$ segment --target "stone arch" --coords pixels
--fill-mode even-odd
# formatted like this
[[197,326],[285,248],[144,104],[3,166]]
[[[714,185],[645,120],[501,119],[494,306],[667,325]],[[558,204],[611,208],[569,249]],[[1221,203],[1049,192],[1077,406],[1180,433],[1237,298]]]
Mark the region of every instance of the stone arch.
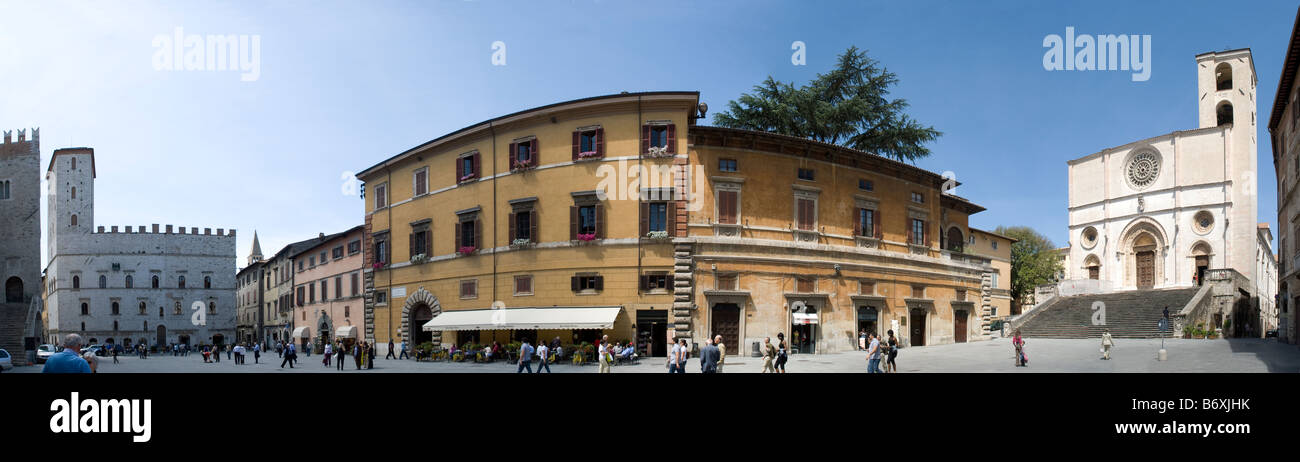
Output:
[[1149,251],[1154,253],[1152,283],[1154,288],[1163,285],[1166,279],[1165,275],[1166,269],[1164,263],[1169,241],[1167,233],[1157,221],[1148,217],[1140,217],[1130,222],[1120,234],[1121,238],[1118,253],[1122,262],[1121,269],[1123,276],[1122,285],[1128,287],[1137,287],[1137,258],[1139,253]]
[[1231,102],[1227,100],[1223,100],[1216,104],[1216,126],[1221,126],[1233,124],[1234,120],[1234,115],[1233,106]]
[[1217,65],[1215,69],[1216,85],[1216,91],[1229,90],[1233,88],[1232,69],[1231,64],[1224,62]]
[[[411,315],[414,308],[422,304],[428,306],[434,317],[438,316],[442,311],[440,303],[436,296],[427,291],[421,287],[405,299],[401,315],[401,323],[399,333],[399,338],[406,342],[409,348],[413,347],[412,336],[413,329],[418,329],[422,326],[411,326]],[[433,332],[432,341],[435,347],[440,347],[441,343],[440,332]]]
[[953,225],[947,229],[945,239],[946,249],[954,251],[961,249],[965,246],[965,239],[964,234],[959,226]]
[[1203,281],[1204,275],[1211,265],[1211,261],[1214,255],[1212,246],[1204,240],[1197,240],[1189,249],[1188,258],[1192,260],[1192,282],[1199,286]]
[[1090,253],[1084,259],[1082,268],[1083,268],[1088,279],[1101,279],[1100,275],[1102,266],[1101,259],[1095,254]]
[[5,281],[5,299],[6,303],[22,303],[24,296],[24,286],[20,277],[12,276]]

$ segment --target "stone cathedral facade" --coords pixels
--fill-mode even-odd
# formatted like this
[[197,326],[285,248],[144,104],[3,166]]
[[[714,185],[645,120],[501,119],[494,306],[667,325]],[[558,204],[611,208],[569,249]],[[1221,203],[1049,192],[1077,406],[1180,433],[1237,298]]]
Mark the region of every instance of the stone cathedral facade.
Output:
[[[1256,75],[1250,49],[1204,53],[1195,57],[1199,126],[1132,142],[1068,161],[1068,204],[1070,243],[1066,276],[1085,292],[1190,287],[1204,282],[1207,269],[1231,268],[1252,281],[1257,281],[1257,254],[1273,255],[1269,242],[1257,238],[1257,156]],[[1273,294],[1255,294],[1271,300]]]

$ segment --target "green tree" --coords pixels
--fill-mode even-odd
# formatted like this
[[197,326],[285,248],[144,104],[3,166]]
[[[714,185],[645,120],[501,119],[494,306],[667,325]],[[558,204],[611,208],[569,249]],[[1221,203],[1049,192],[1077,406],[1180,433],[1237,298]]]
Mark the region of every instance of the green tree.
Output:
[[1028,227],[1022,226],[999,226],[994,232],[1017,240],[1011,247],[1011,297],[1019,303],[1023,303],[1026,296],[1033,294],[1037,286],[1053,282],[1062,268],[1055,246],[1047,237]]
[[715,114],[713,124],[723,127],[772,132],[836,144],[905,161],[930,156],[930,150],[923,145],[938,138],[942,133],[929,126],[922,125],[905,114],[908,103],[902,99],[888,99],[889,87],[899,82],[897,77],[854,46],[839,55],[836,67],[798,88],[770,77],[736,100],[728,102],[728,109]]

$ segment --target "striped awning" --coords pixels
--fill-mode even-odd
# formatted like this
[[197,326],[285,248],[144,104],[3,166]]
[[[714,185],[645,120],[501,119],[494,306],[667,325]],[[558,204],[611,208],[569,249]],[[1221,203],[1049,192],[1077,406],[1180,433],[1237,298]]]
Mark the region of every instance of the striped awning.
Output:
[[337,338],[343,339],[347,339],[349,338],[353,339],[357,338],[357,326],[344,326],[338,328],[335,334]]
[[611,329],[622,307],[618,306],[602,307],[526,307],[516,308],[444,311],[423,325],[423,331],[521,330],[528,329]]

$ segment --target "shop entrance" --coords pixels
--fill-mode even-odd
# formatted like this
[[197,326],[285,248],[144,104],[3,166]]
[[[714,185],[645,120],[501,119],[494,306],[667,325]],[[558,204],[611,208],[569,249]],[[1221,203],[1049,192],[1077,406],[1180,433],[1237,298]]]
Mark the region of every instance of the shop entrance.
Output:
[[636,315],[636,342],[637,354],[645,356],[667,357],[667,310],[637,310]]
[[815,306],[796,302],[792,307],[794,311],[791,332],[791,353],[815,353],[816,345],[818,338],[818,314]]
[[877,308],[870,306],[859,306],[857,309],[857,319],[858,333],[864,332],[880,335],[877,329],[878,321],[878,312]]
[[410,319],[408,323],[408,328],[410,331],[411,344],[407,347],[411,349],[424,343],[432,341],[432,332],[423,330],[423,325],[433,318],[432,312],[429,306],[424,303],[420,303],[410,310]]

